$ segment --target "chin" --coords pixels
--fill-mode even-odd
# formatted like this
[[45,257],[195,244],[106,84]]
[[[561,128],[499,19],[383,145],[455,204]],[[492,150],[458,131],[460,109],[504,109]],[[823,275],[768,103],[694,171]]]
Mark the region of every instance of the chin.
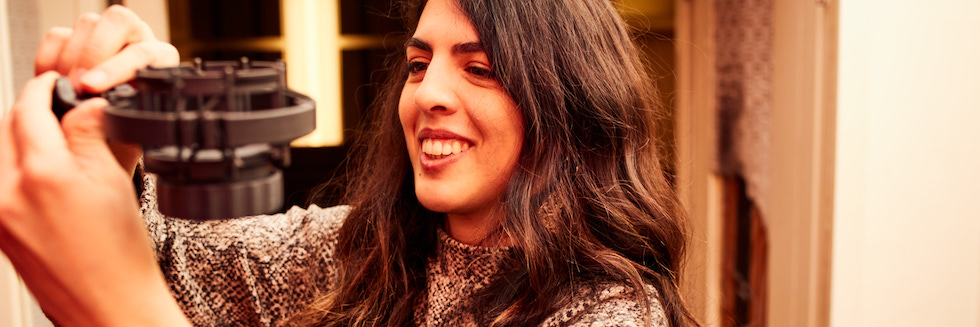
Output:
[[455,207],[459,205],[460,192],[452,192],[457,187],[452,187],[448,185],[443,181],[434,181],[422,176],[415,179],[415,191],[416,197],[421,205],[427,209],[434,212],[445,213],[452,211]]
[[453,203],[439,199],[433,199],[429,197],[421,196],[416,195],[420,204],[427,209],[434,212],[441,213],[450,213],[454,211],[458,208],[458,204]]

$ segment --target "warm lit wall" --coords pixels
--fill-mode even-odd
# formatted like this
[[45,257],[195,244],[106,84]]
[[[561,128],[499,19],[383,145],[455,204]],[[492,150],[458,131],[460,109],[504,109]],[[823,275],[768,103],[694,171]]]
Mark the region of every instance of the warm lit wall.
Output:
[[[25,301],[24,291],[18,278],[6,257],[0,252],[0,326],[23,326],[29,314]],[[7,0],[0,0],[0,117],[6,112],[14,100],[14,92],[11,54],[10,50],[9,12]]]
[[165,0],[124,0],[122,4],[137,13],[150,27],[157,39],[169,42],[170,38],[168,19],[167,4]]
[[831,326],[980,326],[980,151],[980,40],[975,33],[980,30],[980,2],[974,0],[910,1],[865,0],[840,2],[839,84]]

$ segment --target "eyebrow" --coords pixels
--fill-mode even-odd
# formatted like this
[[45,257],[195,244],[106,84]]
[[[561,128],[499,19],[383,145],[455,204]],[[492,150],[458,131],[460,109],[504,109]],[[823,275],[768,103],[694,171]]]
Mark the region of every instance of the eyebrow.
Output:
[[[485,51],[481,43],[477,42],[467,42],[453,45],[450,51],[454,54],[466,54],[480,52],[485,52]],[[432,52],[432,46],[426,42],[416,38],[410,38],[406,43],[406,47],[414,47],[427,52]]]

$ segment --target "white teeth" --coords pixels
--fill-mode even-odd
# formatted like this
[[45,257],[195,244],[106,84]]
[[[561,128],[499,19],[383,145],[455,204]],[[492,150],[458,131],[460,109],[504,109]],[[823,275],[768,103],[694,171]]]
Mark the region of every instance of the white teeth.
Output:
[[439,158],[450,155],[457,154],[468,150],[470,144],[456,140],[440,140],[424,139],[422,142],[422,152],[432,157]]

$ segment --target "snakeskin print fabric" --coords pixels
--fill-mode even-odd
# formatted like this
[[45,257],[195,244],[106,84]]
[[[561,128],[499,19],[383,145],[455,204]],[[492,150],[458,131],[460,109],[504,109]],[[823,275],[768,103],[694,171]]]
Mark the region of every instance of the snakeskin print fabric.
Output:
[[336,265],[331,256],[336,243],[336,234],[349,208],[344,206],[325,209],[313,206],[305,210],[294,207],[284,214],[202,222],[163,217],[156,208],[155,183],[148,177],[144,182],[141,210],[157,253],[159,264],[173,294],[190,320],[197,326],[278,326],[288,317],[300,311],[337,278]]
[[[315,205],[305,209],[295,207],[282,214],[251,217],[219,221],[197,222],[164,217],[157,211],[154,179],[149,176],[144,179],[144,193],[141,199],[141,210],[157,253],[160,266],[174,296],[192,323],[197,326],[282,326],[286,318],[297,313],[337,281],[337,266],[331,257],[337,241],[337,232],[350,209],[346,206],[320,208]],[[476,326],[467,298],[488,284],[512,251],[504,247],[494,248],[471,246],[457,242],[444,233],[440,233],[437,255],[429,259],[427,266],[427,298],[416,308],[415,323],[421,326]],[[621,285],[600,285],[600,292],[591,296],[583,296],[571,305],[556,312],[544,322],[541,326],[644,326],[643,309],[628,288]],[[651,322],[653,326],[666,326],[663,312],[654,289],[648,286],[647,293],[651,301]]]
[[[440,230],[437,251],[440,255],[429,258],[426,271],[427,285],[427,299],[416,308],[415,323],[420,326],[469,326],[476,325],[474,314],[460,299],[466,299],[489,284],[495,272],[499,271],[504,261],[510,255],[511,249],[502,247],[488,247],[470,246],[456,241]],[[454,296],[445,296],[450,293]]]

